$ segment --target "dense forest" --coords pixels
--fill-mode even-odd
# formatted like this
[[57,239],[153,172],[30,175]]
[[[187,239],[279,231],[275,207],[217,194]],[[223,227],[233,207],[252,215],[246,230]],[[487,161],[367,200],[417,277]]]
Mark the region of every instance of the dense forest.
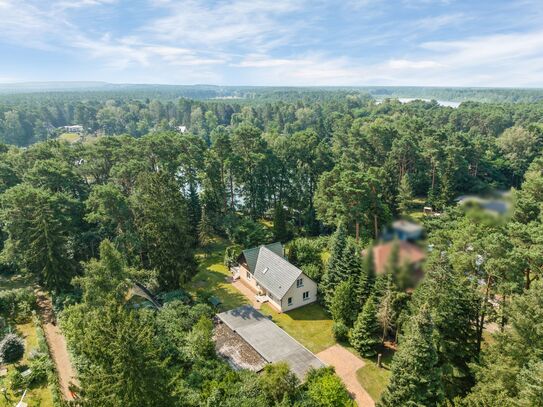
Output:
[[[314,370],[302,385],[285,365],[269,365],[261,375],[235,370],[215,355],[212,338],[212,309],[205,299],[177,297],[157,311],[128,304],[125,295],[135,280],[157,293],[183,293],[215,239],[225,239],[234,251],[277,240],[287,243],[290,260],[318,282],[322,305],[334,321],[334,334],[362,355],[373,356],[386,340],[398,347],[391,366],[391,377],[379,405],[537,406],[543,404],[543,343],[541,339],[543,298],[540,275],[543,270],[543,102],[499,103],[465,102],[457,108],[439,106],[437,102],[385,100],[379,104],[366,92],[345,89],[300,91],[274,89],[245,99],[136,98],[133,93],[70,92],[1,96],[0,111],[0,274],[26,273],[52,293],[61,324],[77,366],[82,399],[91,406],[339,406],[352,404],[339,378],[330,369]],[[414,290],[404,278],[407,271],[393,261],[376,276],[369,250],[393,219],[407,215],[415,200],[442,214],[424,219],[430,251],[423,280]],[[464,194],[488,194],[512,189],[512,212],[503,218],[456,206],[455,197]],[[59,127],[75,123],[85,128],[76,141],[67,142]],[[492,335],[484,329],[490,322],[499,327]],[[536,91],[526,91],[527,98],[535,97]]]

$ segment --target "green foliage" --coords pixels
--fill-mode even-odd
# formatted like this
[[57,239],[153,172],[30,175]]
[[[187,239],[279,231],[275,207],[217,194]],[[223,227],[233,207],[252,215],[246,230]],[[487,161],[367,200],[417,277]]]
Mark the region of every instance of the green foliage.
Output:
[[206,359],[214,355],[214,344],[212,336],[213,325],[208,316],[202,316],[192,328],[191,332],[188,334],[186,339],[187,343],[187,355],[193,359],[200,358]]
[[35,276],[49,288],[59,290],[67,287],[77,268],[77,253],[73,249],[76,242],[76,225],[79,220],[79,204],[72,198],[63,192],[53,193],[47,190],[30,186],[26,184],[20,184],[5,192],[0,198],[1,204],[0,219],[8,236],[4,249],[4,254],[6,258],[15,262]]
[[401,214],[406,215],[410,207],[411,203],[413,199],[413,194],[408,174],[404,174],[401,180],[398,190],[398,209]]
[[322,247],[318,240],[305,238],[296,238],[289,243],[286,249],[289,261],[301,269],[312,279],[318,283],[322,277],[323,269],[323,265],[321,253],[322,253]]
[[350,343],[363,357],[370,357],[375,355],[377,347],[381,342],[380,337],[380,331],[376,313],[375,301],[373,297],[370,296],[364,305],[356,320],[355,324],[350,333]]
[[543,340],[537,333],[542,327],[543,301],[543,292],[541,284],[537,282],[524,295],[516,297],[511,303],[509,312],[510,320],[509,328],[502,333],[495,334],[495,342],[484,350],[482,354],[482,362],[479,366],[474,365],[477,382],[472,391],[465,400],[465,404],[469,406],[479,406],[490,405],[496,401],[506,405],[534,406],[541,402],[542,387],[541,382],[542,375],[541,356],[543,349]]
[[341,379],[334,374],[332,368],[322,368],[322,369],[310,371],[307,375],[307,394],[311,405],[322,407],[354,407],[356,404],[351,398]]
[[142,238],[142,245],[148,259],[148,263],[144,261],[143,265],[150,268],[155,268],[158,272],[158,280],[161,287],[173,289],[177,288],[194,274],[196,267],[193,251],[195,235],[191,233],[191,226],[187,221],[188,217],[187,202],[179,190],[179,185],[165,174],[145,174],[138,178],[135,191],[131,198],[135,213],[135,225]]
[[225,222],[226,233],[230,241],[245,248],[249,248],[269,243],[272,239],[272,235],[268,229],[260,223],[247,218],[241,218],[230,216]]
[[343,224],[339,224],[330,242],[330,257],[327,264],[326,269],[321,282],[320,289],[323,294],[326,305],[329,306],[331,302],[337,285],[341,280],[341,263],[347,242],[346,230]]
[[349,328],[342,320],[338,320],[333,322],[332,328],[332,332],[336,341],[341,342],[345,342],[348,340],[349,332]]
[[287,222],[286,215],[283,205],[279,202],[275,207],[274,211],[273,228],[273,233],[275,241],[285,242],[289,240],[290,234],[288,230],[288,226]]
[[104,307],[87,309],[73,308],[66,316],[65,332],[69,342],[74,346],[78,355],[86,360],[88,364],[86,368],[79,372],[79,378],[85,391],[84,396],[87,403],[108,406],[152,406],[169,403],[168,375],[155,343],[155,331],[137,312],[127,310],[122,306],[108,304]]
[[225,266],[229,267],[234,263],[236,262],[239,256],[242,252],[242,247],[238,245],[233,245],[235,246],[230,246],[225,249],[225,251],[223,263]]
[[463,276],[452,271],[446,261],[440,259],[432,262],[426,267],[426,277],[420,286],[416,289],[410,307],[415,311],[427,304],[434,324],[434,338],[438,359],[438,365],[442,371],[441,379],[447,398],[451,400],[461,395],[474,383],[470,365],[476,361],[478,356],[477,345],[477,321],[480,304],[479,296],[473,284]]
[[340,322],[348,326],[351,326],[356,318],[356,310],[357,312],[356,301],[357,297],[354,290],[353,280],[351,279],[345,281],[341,281],[336,287],[329,306],[329,310],[335,322]]
[[18,322],[27,322],[36,306],[36,298],[33,292],[30,288],[17,288],[15,289],[4,290],[0,291],[0,315],[16,320]]
[[282,402],[285,399],[290,400],[294,395],[299,382],[298,378],[290,370],[288,366],[285,362],[265,365],[260,382],[265,395],[269,401],[275,404]]
[[391,369],[392,373],[389,384],[382,395],[378,405],[382,406],[417,405],[431,406],[439,404],[443,397],[440,379],[440,370],[438,366],[438,356],[433,341],[434,326],[427,306],[423,306],[419,311],[409,322],[406,333],[401,339],[400,346],[393,359]]
[[16,363],[21,360],[24,354],[25,347],[23,339],[16,335],[8,332],[0,342],[0,361],[5,364]]

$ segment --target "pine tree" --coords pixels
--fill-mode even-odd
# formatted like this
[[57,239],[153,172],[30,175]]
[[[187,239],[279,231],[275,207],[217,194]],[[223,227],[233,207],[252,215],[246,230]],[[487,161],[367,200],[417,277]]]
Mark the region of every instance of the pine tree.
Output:
[[274,212],[274,220],[273,225],[274,241],[285,242],[290,239],[288,239],[288,232],[287,227],[286,216],[285,211],[282,204],[278,203],[275,207]]
[[201,214],[202,210],[199,196],[196,188],[192,182],[189,186],[188,207],[187,206],[188,213],[189,225],[192,236],[197,236],[199,223],[201,219]]
[[393,327],[393,312],[394,314],[393,305],[395,296],[395,292],[392,280],[392,276],[388,274],[386,289],[380,299],[378,308],[377,317],[382,331],[382,335],[381,339],[383,343],[384,342],[388,334]]
[[201,246],[204,250],[206,254],[209,254],[209,247],[212,242],[213,236],[213,228],[209,219],[207,215],[206,209],[204,206],[202,209],[202,214],[198,229],[198,238]]
[[401,214],[406,214],[410,207],[411,203],[413,199],[413,194],[408,174],[406,173],[402,178],[398,190],[398,209]]
[[3,339],[0,343],[0,362],[7,364],[16,363],[23,357],[25,348],[23,339],[16,335],[9,332]]
[[342,254],[341,262],[338,267],[338,274],[340,279],[344,281],[348,279],[352,279],[353,294],[358,297],[360,294],[360,276],[362,269],[361,249],[354,239],[348,238],[345,248]]
[[443,397],[441,381],[441,372],[437,365],[438,357],[433,341],[433,335],[434,327],[428,306],[424,306],[411,319],[406,333],[403,337],[398,350],[393,360],[391,368],[392,374],[388,385],[381,397],[378,406],[385,407],[408,406],[435,406],[439,404]]
[[356,297],[354,294],[353,279],[340,282],[336,287],[330,305],[330,312],[334,321],[343,323],[347,326],[352,326],[357,314],[356,305]]
[[361,269],[358,286],[359,288],[359,307],[361,308],[366,301],[370,296],[373,293],[376,279],[374,262],[373,251],[373,247],[371,246],[366,249],[366,253],[362,260]]
[[341,263],[343,258],[343,254],[346,244],[347,233],[344,224],[339,224],[336,231],[332,237],[330,252],[330,257],[322,280],[321,287],[325,303],[328,307],[331,302],[335,288],[341,280],[339,275]]
[[376,355],[376,349],[380,342],[379,336],[380,330],[376,315],[375,300],[371,295],[366,302],[355,323],[351,333],[350,343],[362,356],[369,357]]

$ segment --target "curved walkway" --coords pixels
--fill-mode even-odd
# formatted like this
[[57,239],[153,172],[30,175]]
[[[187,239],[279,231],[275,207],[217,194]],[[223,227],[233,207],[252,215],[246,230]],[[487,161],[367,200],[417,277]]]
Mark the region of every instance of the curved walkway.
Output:
[[74,396],[70,389],[71,384],[78,385],[70,359],[65,338],[56,323],[51,300],[43,291],[36,291],[38,306],[46,341],[52,358],[54,362],[59,381],[59,386],[65,400],[74,400]]
[[336,344],[324,350],[316,355],[319,359],[329,365],[334,367],[336,373],[343,381],[347,389],[355,399],[359,407],[374,407],[375,405],[374,401],[366,391],[360,384],[357,379],[356,372],[365,365],[364,361],[340,345]]

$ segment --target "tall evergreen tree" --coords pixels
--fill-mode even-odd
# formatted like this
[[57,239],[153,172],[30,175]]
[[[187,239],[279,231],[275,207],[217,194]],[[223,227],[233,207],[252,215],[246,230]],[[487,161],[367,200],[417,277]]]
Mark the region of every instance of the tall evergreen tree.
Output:
[[444,386],[446,397],[452,401],[455,397],[463,395],[473,384],[472,370],[469,366],[476,361],[478,356],[477,347],[477,319],[480,306],[478,289],[463,275],[452,270],[446,259],[430,259],[426,267],[426,276],[422,283],[414,292],[411,304],[411,309],[416,310],[424,305],[428,304],[435,328],[435,339],[438,362],[442,372],[441,380]]
[[341,263],[346,245],[347,241],[347,234],[345,226],[340,222],[331,240],[330,249],[330,255],[322,281],[321,286],[321,291],[322,291],[325,303],[328,307],[331,302],[335,288],[341,280]]
[[286,242],[288,239],[288,233],[286,216],[284,208],[282,203],[277,203],[274,209],[273,231],[274,235],[274,241]]
[[138,232],[142,238],[143,248],[141,255],[143,265],[148,268],[153,268],[157,270],[160,285],[165,288],[177,288],[183,281],[187,281],[195,270],[195,262],[193,248],[196,235],[192,230],[189,220],[187,202],[180,190],[179,185],[165,174],[156,173],[154,174],[142,174],[138,179],[135,192],[131,197],[131,204],[135,212],[135,221]]
[[379,325],[377,320],[375,302],[374,298],[370,296],[364,305],[363,309],[359,314],[350,335],[350,343],[363,357],[370,357],[375,355],[377,346],[380,344],[380,332]]
[[433,340],[434,327],[428,306],[423,306],[416,315],[411,318],[406,333],[402,336],[399,348],[393,360],[391,368],[392,374],[388,385],[381,397],[378,406],[385,407],[410,406],[437,406],[443,399],[443,393],[440,380],[440,370],[438,366],[438,357]]
[[352,326],[357,314],[356,299],[356,295],[354,294],[353,279],[349,279],[340,282],[336,287],[330,305],[330,312],[334,321],[343,323],[347,326]]
[[359,277],[359,281],[358,285],[359,289],[359,299],[358,303],[360,308],[364,305],[366,301],[374,291],[374,287],[376,278],[373,251],[373,246],[369,246],[365,251],[365,254],[362,260],[361,265],[361,272]]
[[410,182],[408,174],[404,174],[401,180],[398,190],[398,198],[397,196],[398,204],[398,209],[401,215],[405,215],[408,211],[410,207],[411,203],[413,199],[413,193]]
[[338,268],[338,272],[340,280],[351,280],[352,284],[353,294],[358,297],[360,294],[360,278],[362,267],[361,251],[360,247],[354,239],[348,238],[345,248],[342,254],[341,262]]

